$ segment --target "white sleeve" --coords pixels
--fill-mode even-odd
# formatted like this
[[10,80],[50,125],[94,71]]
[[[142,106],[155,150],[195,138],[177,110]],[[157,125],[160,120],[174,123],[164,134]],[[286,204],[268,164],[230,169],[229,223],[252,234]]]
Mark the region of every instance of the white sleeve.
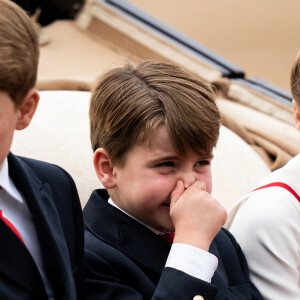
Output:
[[210,283],[216,269],[218,265],[218,261],[217,257],[212,254],[208,252],[193,246],[185,244],[179,243],[174,243],[171,248],[165,267],[171,267],[175,269],[180,270],[192,276]]
[[300,279],[299,275],[300,255],[300,203],[287,191],[281,188],[272,188],[254,192],[240,208],[233,221],[230,230],[237,240],[241,247],[246,257],[250,271],[250,277],[265,299],[274,300],[279,299],[300,300]]

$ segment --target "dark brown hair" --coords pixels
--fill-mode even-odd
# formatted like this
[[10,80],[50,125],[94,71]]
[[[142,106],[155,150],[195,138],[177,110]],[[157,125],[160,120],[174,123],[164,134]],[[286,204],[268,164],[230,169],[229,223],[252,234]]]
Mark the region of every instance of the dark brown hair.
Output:
[[37,29],[36,27],[27,14],[16,4],[11,1],[5,0],[0,0],[0,90],[8,93],[10,97],[15,103],[18,106],[31,88],[35,86],[37,75],[37,70],[39,55],[39,45]]
[[151,137],[158,126],[165,125],[174,149],[177,153],[186,153],[187,147],[202,155],[210,154],[218,139],[221,118],[214,99],[215,95],[212,86],[190,73],[175,65],[159,62],[145,61],[135,67],[129,63],[122,67],[113,69],[101,76],[92,93],[90,105],[90,132],[93,151],[102,146],[109,154],[113,162],[121,162],[128,150],[136,144],[147,141],[151,142]]

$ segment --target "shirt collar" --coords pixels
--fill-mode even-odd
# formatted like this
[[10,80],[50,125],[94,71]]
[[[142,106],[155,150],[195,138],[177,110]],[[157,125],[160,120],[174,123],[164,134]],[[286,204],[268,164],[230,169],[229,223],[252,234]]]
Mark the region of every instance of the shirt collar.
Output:
[[22,203],[24,202],[22,197],[20,193],[17,189],[9,175],[8,164],[8,162],[7,157],[6,157],[0,170],[0,185],[2,188],[4,190],[14,199],[19,202]]
[[142,222],[131,215],[122,209],[110,198],[108,199],[108,203],[115,207],[130,217],[138,222],[152,231],[158,235],[162,235],[163,233],[148,225]]

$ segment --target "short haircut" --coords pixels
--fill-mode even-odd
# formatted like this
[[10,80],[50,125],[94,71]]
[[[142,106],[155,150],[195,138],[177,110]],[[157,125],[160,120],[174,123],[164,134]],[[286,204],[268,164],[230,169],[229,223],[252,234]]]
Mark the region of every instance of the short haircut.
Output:
[[20,105],[23,99],[29,90],[35,86],[37,75],[37,71],[39,56],[39,40],[37,30],[37,28],[30,18],[21,7],[11,1],[5,0],[0,0],[0,91],[7,92],[12,100],[13,100],[16,106]]
[[215,93],[212,86],[187,71],[175,65],[160,62],[144,61],[135,67],[129,63],[124,66],[110,70],[100,77],[92,93],[90,104],[90,131],[92,147],[94,151],[98,148],[102,147],[108,152],[112,161],[123,164],[125,155],[135,144],[147,141],[151,142],[151,136],[160,125],[165,125],[173,147],[176,152],[182,154],[186,153],[187,149],[191,149],[201,155],[210,155],[218,139],[221,117],[215,102]]
[[299,106],[300,106],[300,52],[299,52],[293,65],[291,71],[290,81],[291,87],[291,91],[294,99]]

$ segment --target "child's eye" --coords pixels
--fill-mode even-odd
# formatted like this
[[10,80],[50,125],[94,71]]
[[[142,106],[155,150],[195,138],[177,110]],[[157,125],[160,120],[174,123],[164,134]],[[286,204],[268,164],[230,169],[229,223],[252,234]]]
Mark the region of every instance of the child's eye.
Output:
[[176,166],[174,162],[170,161],[165,161],[167,162],[162,162],[157,164],[156,167],[159,173],[165,175],[166,175],[170,174],[174,172]]
[[199,166],[204,166],[212,164],[211,163],[211,161],[209,160],[201,160],[199,161],[194,165]]
[[170,161],[165,161],[167,162],[163,162],[156,165],[158,167],[173,167],[171,168],[175,167],[175,163]]

